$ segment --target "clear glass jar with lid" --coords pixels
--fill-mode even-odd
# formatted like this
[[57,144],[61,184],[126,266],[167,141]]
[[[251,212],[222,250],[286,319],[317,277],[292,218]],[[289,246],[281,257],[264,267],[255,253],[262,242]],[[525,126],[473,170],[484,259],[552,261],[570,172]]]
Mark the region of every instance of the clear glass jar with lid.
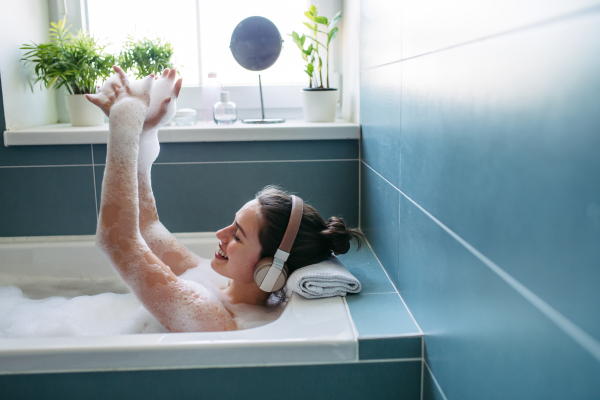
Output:
[[177,110],[175,115],[172,120],[175,125],[191,125],[195,124],[196,120],[196,110],[187,108]]

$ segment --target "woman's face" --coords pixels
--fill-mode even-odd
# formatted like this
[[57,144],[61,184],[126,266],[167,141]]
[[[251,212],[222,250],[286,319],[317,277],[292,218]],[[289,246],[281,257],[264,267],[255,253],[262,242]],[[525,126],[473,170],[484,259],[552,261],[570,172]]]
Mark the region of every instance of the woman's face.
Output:
[[234,222],[230,225],[218,231],[216,235],[220,242],[219,247],[211,261],[211,267],[218,273],[228,278],[246,283],[254,281],[254,267],[260,258],[261,248],[258,235],[260,224],[260,219],[259,215],[260,207],[256,199],[247,203],[236,213]]

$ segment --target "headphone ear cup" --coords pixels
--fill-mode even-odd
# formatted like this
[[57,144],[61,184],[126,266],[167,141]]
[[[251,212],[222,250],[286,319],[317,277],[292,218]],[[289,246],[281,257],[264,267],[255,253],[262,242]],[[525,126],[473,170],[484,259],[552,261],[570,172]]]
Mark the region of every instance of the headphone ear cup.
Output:
[[[256,284],[260,287],[262,283],[273,263],[274,259],[273,257],[267,257],[259,260],[255,266],[254,279]],[[274,286],[270,292],[274,292],[282,288],[285,284],[287,280],[288,276],[288,268],[286,263],[284,263],[284,267],[279,276]]]

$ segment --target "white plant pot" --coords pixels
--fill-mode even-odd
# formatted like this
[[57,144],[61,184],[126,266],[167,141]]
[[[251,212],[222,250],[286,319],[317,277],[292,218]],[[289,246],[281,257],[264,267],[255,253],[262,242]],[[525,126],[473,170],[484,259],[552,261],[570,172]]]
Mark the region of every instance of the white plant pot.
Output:
[[302,94],[303,110],[304,120],[307,122],[334,122],[335,120],[338,91],[337,89],[303,89]]
[[66,100],[67,106],[70,116],[72,126],[96,126],[104,124],[104,112],[98,107],[87,100],[84,95],[76,95],[66,94]]

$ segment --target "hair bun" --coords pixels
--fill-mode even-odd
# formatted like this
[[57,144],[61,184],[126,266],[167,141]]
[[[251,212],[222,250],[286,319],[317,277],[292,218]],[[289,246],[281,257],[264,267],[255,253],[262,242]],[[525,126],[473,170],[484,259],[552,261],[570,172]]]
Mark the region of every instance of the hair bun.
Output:
[[331,217],[327,223],[327,228],[321,232],[326,238],[328,238],[331,244],[331,250],[337,254],[344,254],[348,252],[350,248],[350,241],[354,238],[358,239],[358,235],[355,231],[355,229],[348,228],[343,219],[336,217]]

